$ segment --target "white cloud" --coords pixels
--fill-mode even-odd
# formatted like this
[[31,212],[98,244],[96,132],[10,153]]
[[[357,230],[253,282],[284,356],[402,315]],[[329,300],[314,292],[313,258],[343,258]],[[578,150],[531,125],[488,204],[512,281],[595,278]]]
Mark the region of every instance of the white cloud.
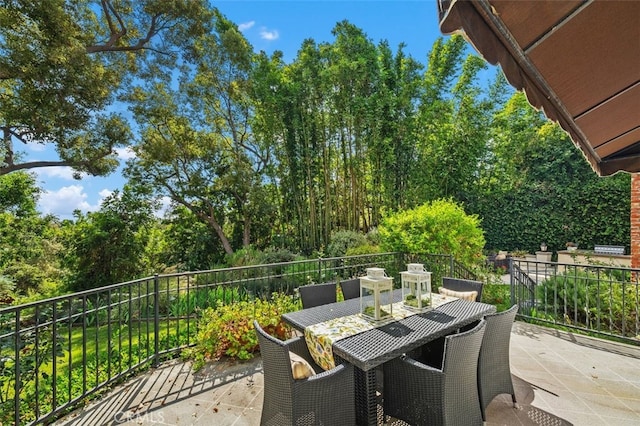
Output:
[[[74,180],[73,175],[73,170],[71,167],[61,166],[53,166],[49,167],[46,167],[34,169],[37,174],[39,178],[58,178],[66,180]],[[83,178],[88,174],[82,173]]]
[[117,155],[120,160],[127,160],[133,158],[136,156],[134,151],[129,147],[126,147],[122,148],[116,148],[115,150]]
[[87,196],[82,185],[69,185],[54,191],[48,189],[42,193],[39,202],[39,208],[45,214],[52,214],[61,218],[66,219],[72,218],[73,210],[80,210],[84,212],[98,210],[100,202],[95,205],[91,205],[87,200]]
[[248,22],[242,23],[238,25],[238,29],[241,33],[242,32],[251,28],[255,25],[255,21],[250,21]]
[[47,145],[43,143],[30,142],[26,144],[27,149],[32,152],[42,152],[46,150],[47,149]]
[[101,189],[103,190],[99,191],[99,194],[101,198],[98,204],[101,204],[102,200],[112,195],[113,193],[113,191],[108,189]]
[[260,37],[263,39],[271,41],[279,38],[279,34],[277,30],[267,30],[264,26],[260,31]]

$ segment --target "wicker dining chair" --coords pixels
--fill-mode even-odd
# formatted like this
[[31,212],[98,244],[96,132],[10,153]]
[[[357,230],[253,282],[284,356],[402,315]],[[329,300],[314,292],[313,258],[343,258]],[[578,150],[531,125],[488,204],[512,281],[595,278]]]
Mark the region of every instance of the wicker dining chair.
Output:
[[337,302],[337,296],[336,292],[337,290],[335,282],[328,282],[330,283],[315,284],[297,287],[302,301],[303,309],[309,308],[326,304]]
[[340,281],[339,285],[340,285],[343,295],[344,299],[346,300],[360,297],[360,280],[357,278],[348,280]]
[[510,368],[509,350],[512,325],[518,310],[518,305],[514,305],[508,310],[498,313],[485,316],[487,325],[479,355],[478,368],[478,385],[482,416],[486,422],[486,408],[497,395],[506,393],[511,395],[514,407],[517,407],[516,398]]
[[[325,371],[314,363],[308,351],[304,338],[298,337],[284,341],[274,338],[263,330],[255,320],[254,327],[258,336],[264,376],[263,406],[260,425],[278,426],[348,425],[355,425],[354,370],[351,364],[340,364],[331,370]],[[292,369],[290,352],[304,358],[318,374],[302,379],[294,379]]]
[[466,332],[446,336],[441,367],[431,366],[408,356],[392,360],[384,364],[384,393],[383,398],[384,414],[414,425],[481,425],[483,421],[478,397],[477,378],[478,357],[485,329],[486,322],[482,319],[476,327]]

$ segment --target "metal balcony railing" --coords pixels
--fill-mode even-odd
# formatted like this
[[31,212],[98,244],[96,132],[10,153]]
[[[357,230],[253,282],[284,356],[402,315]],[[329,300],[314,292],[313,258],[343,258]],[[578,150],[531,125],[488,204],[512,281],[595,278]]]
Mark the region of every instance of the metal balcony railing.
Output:
[[636,345],[640,345],[640,269],[636,269],[588,264],[566,264],[562,263],[530,261],[513,258],[511,266],[511,302],[519,304],[519,316],[530,320],[577,329],[598,335],[612,337]]

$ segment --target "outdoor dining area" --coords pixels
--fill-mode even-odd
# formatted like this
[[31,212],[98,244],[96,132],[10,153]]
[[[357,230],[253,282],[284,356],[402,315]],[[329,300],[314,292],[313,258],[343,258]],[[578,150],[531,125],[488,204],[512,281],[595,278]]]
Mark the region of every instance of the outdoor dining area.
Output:
[[302,286],[298,289],[303,309],[283,314],[282,319],[294,329],[294,336],[284,342],[268,334],[257,321],[253,323],[260,347],[260,356],[249,362],[221,360],[194,374],[188,363],[172,361],[125,384],[97,402],[56,423],[62,425],[117,424],[220,425],[374,425],[488,424],[563,425],[579,424],[628,425],[640,423],[640,348],[515,321],[518,305],[498,313],[494,305],[482,302],[483,282],[444,276],[432,288],[431,275],[421,264],[408,264],[397,286],[382,268],[368,268],[365,275],[354,279]]
[[507,393],[516,402],[509,366],[509,335],[518,306],[497,315],[494,305],[481,303],[482,282],[444,277],[438,293],[431,293],[431,275],[422,264],[409,264],[406,271],[401,273],[401,288],[394,290],[393,279],[386,276],[383,268],[368,268],[365,276],[341,283],[346,300],[336,302],[336,283],[310,285],[299,288],[304,310],[283,314],[283,319],[300,333],[285,343],[271,337],[255,322],[263,363],[265,393],[261,424],[352,424],[375,425],[383,423],[387,415],[412,424],[481,424],[485,417],[485,409],[496,394]]

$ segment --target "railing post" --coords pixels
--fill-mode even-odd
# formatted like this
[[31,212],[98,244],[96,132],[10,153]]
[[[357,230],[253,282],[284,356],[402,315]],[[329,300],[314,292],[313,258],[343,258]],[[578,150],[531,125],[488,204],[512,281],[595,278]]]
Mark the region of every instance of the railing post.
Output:
[[[20,347],[21,343],[20,334],[20,314],[21,310],[18,308],[15,314],[15,325],[14,329],[15,335],[15,370],[14,375],[15,379],[14,392],[14,421],[16,426],[20,425],[20,385],[21,381],[20,372],[20,365],[21,361],[20,356]],[[55,356],[54,359],[55,362]]]
[[450,271],[449,276],[451,277],[458,278],[454,276],[454,258],[452,254],[449,255],[450,259]]
[[159,316],[159,303],[160,299],[159,290],[159,276],[156,272],[154,275],[154,355],[152,365],[153,367],[157,367],[159,364],[159,325],[160,321]]
[[513,263],[513,257],[509,257],[507,258],[508,262],[508,267],[510,278],[510,291],[511,305],[515,305],[516,301],[514,286],[514,282]]

